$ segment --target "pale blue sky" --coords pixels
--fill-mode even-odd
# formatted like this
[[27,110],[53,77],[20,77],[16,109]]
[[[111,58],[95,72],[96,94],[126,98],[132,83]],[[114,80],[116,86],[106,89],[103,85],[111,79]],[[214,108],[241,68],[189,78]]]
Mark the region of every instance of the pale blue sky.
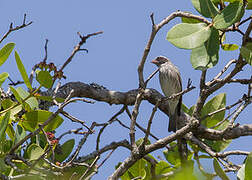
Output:
[[[153,1],[149,0],[143,1],[135,1],[131,0],[127,1],[110,0],[104,1],[86,1],[82,0],[68,1],[56,0],[52,1],[48,0],[39,1],[29,0],[2,0],[0,4],[0,33],[1,37],[8,29],[10,22],[14,22],[14,25],[21,25],[23,18],[23,14],[27,13],[27,21],[31,20],[35,23],[28,27],[12,34],[0,46],[12,41],[16,43],[15,49],[19,52],[21,59],[29,73],[33,65],[41,61],[44,56],[44,48],[45,38],[49,39],[48,50],[48,62],[51,61],[60,67],[70,54],[73,48],[79,41],[77,34],[78,30],[83,34],[91,33],[104,30],[104,34],[88,39],[87,43],[82,47],[88,49],[90,53],[78,53],[64,72],[67,77],[62,83],[73,81],[81,81],[87,83],[95,82],[112,90],[127,91],[138,87],[137,66],[141,58],[145,46],[151,31],[151,22],[149,16],[153,11],[156,24],[175,10],[188,11],[198,14],[193,8],[189,0],[169,1],[165,0]],[[188,78],[192,79],[194,85],[198,87],[200,72],[193,69],[190,63],[190,51],[176,48],[165,39],[167,31],[175,24],[181,21],[177,18],[159,32],[154,42],[145,67],[144,73],[146,78],[156,67],[148,62],[158,55],[163,55],[169,57],[179,68],[181,72],[184,88],[186,85]],[[75,116],[83,120],[90,125],[92,121],[100,122],[105,122],[115,113],[119,110],[121,106],[110,106],[104,103],[97,102],[93,106],[79,103],[71,105],[66,109]],[[93,177],[95,179],[101,179],[108,176],[113,172],[116,162],[123,161],[129,154],[128,150],[120,148],[112,155],[110,160],[106,162],[100,170],[99,174]],[[102,146],[112,141],[116,141],[125,138],[129,139],[128,135],[128,131],[118,127],[116,123],[106,129],[102,141]],[[158,112],[152,127],[152,131],[159,137],[167,136],[167,117],[162,113]],[[236,99],[242,97],[242,92],[247,90],[247,87],[238,86],[234,88],[230,84],[228,87],[220,90],[215,95],[222,92],[227,92],[227,105],[235,102]],[[221,49],[219,64],[210,70],[207,78],[209,79],[215,75],[231,58],[236,58],[239,51],[229,52],[223,52]],[[12,54],[10,58],[4,65],[0,67],[1,72],[7,70],[13,80],[20,80],[21,78],[17,70],[14,59]],[[143,103],[138,120],[140,124],[146,125],[147,121],[153,107],[147,103]],[[237,146],[242,150],[246,150],[251,151],[251,147],[248,146],[249,138],[240,138],[239,140],[235,140],[231,143],[230,150]],[[183,103],[189,106],[195,104],[198,92],[198,89],[183,96]],[[91,136],[82,152],[83,154],[96,148],[94,143],[96,134]],[[65,132],[70,127],[73,129],[79,126],[66,120],[66,122],[60,131]],[[248,122],[249,112],[248,108],[239,118],[241,124]],[[150,81],[148,86],[160,90],[157,76]],[[226,38],[232,42],[241,37],[236,37],[234,33],[230,33]],[[246,65],[245,71],[241,73],[241,77],[251,74],[251,69]],[[128,123],[127,116],[123,115],[118,118]],[[141,137],[143,134],[137,132],[137,137]],[[161,150],[154,155],[162,155]],[[240,41],[236,42],[240,45]]]

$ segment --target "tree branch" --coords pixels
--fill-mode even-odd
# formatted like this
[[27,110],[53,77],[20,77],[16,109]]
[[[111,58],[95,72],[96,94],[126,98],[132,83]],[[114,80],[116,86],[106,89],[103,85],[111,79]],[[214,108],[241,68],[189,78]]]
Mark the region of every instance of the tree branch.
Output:
[[9,29],[4,35],[0,41],[0,45],[4,39],[7,38],[7,37],[11,32],[16,31],[23,28],[28,26],[32,24],[34,22],[31,21],[27,23],[26,22],[26,14],[24,14],[23,24],[15,27],[13,29],[13,23],[11,23]]

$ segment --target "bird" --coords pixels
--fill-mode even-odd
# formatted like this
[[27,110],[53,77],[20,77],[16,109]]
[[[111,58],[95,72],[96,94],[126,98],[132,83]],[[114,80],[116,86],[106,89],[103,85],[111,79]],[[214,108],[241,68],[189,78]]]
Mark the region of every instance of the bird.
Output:
[[[182,83],[180,73],[178,69],[171,61],[171,60],[166,57],[162,56],[159,56],[150,62],[158,66],[159,70],[159,80],[162,91],[166,97],[169,97],[174,94],[178,93],[182,91]],[[170,131],[176,132],[177,128],[176,123],[181,113],[182,97],[183,96],[179,96],[174,99],[172,99],[168,100],[169,110],[169,121],[168,132],[172,132]]]

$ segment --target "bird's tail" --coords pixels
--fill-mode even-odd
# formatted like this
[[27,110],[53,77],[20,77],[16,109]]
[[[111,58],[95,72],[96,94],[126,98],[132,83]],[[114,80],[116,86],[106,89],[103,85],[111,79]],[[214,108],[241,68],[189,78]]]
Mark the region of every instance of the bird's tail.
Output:
[[176,132],[176,121],[178,117],[177,113],[172,114],[174,115],[170,115],[169,120],[168,132],[172,132],[170,131]]
[[170,115],[169,118],[169,123],[168,132],[172,132],[170,131],[176,132],[177,128],[178,130],[177,123],[178,121],[179,123],[179,117],[181,114],[182,97],[183,96],[180,96],[178,103],[175,110],[174,114]]

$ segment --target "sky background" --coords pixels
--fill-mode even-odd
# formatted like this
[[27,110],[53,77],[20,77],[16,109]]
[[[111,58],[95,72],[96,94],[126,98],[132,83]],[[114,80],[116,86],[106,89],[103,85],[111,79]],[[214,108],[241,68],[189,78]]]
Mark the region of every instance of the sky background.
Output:
[[[150,0],[135,1],[131,0],[127,1],[110,0],[104,1],[91,1],[77,0],[73,1],[47,0],[40,1],[28,0],[0,0],[0,37],[7,31],[11,22],[19,26],[22,22],[24,13],[27,13],[27,21],[33,21],[32,25],[11,34],[0,46],[10,42],[16,42],[15,50],[17,50],[29,74],[33,65],[43,60],[45,39],[49,39],[48,50],[48,61],[60,67],[70,55],[73,48],[79,41],[77,31],[84,35],[99,31],[105,31],[102,35],[91,37],[83,47],[88,49],[89,53],[78,53],[73,60],[65,69],[66,80],[62,80],[62,84],[73,81],[81,81],[85,83],[97,83],[111,90],[122,91],[127,91],[138,87],[137,67],[140,61],[151,31],[150,13],[154,13],[155,22],[158,23],[171,13],[178,10],[191,12],[198,14],[194,9],[190,0],[169,1],[165,0],[154,1]],[[179,17],[161,29],[154,41],[145,65],[144,74],[146,78],[157,68],[149,62],[158,55],[168,56],[180,70],[184,88],[189,77],[192,81],[194,86],[199,87],[200,72],[193,69],[190,63],[190,51],[176,48],[165,39],[167,31],[174,25],[181,22]],[[100,123],[108,121],[122,106],[118,105],[110,105],[97,101],[94,105],[79,103],[71,104],[65,110],[90,125],[94,121]],[[129,154],[128,150],[121,148],[115,151],[110,159],[101,167],[99,173],[92,179],[104,179],[114,171],[114,167],[119,161],[123,161]],[[129,139],[128,130],[122,128],[115,123],[106,128],[101,140],[101,147],[113,141],[118,141],[124,139]],[[168,135],[167,129],[168,125],[167,116],[158,111],[153,122],[152,131],[155,135],[161,138]],[[232,104],[247,91],[247,87],[239,85],[235,87],[231,84],[215,93],[214,95],[225,92],[227,93],[227,105]],[[216,66],[208,71],[207,80],[215,76],[229,60],[238,56],[238,51],[226,52],[221,50],[219,62]],[[1,72],[5,71],[9,73],[11,78],[16,81],[21,79],[12,53],[7,62],[0,68]],[[233,140],[228,150],[238,149],[252,151],[251,137]],[[152,110],[153,106],[143,101],[137,121],[145,127]],[[196,103],[198,92],[198,88],[183,96],[183,103],[189,107]],[[95,129],[97,133],[91,136],[81,152],[81,156],[95,149],[95,140],[99,129]],[[249,108],[251,114],[251,107],[248,107],[237,120],[241,124],[252,122],[249,115]],[[70,129],[78,128],[79,124],[74,124],[66,119],[58,134],[60,134]],[[227,42],[241,44],[240,36],[230,32],[227,36]],[[157,89],[161,92],[157,75],[149,82],[148,87]],[[252,73],[251,67],[246,66],[238,77],[248,77]],[[126,115],[122,115],[118,118],[124,123],[129,124],[129,120]],[[137,138],[143,137],[143,133],[137,133]],[[153,154],[162,156],[162,150]],[[244,160],[240,158],[234,162],[241,162]],[[74,137],[70,134],[66,139]],[[204,167],[211,170],[209,166]]]

